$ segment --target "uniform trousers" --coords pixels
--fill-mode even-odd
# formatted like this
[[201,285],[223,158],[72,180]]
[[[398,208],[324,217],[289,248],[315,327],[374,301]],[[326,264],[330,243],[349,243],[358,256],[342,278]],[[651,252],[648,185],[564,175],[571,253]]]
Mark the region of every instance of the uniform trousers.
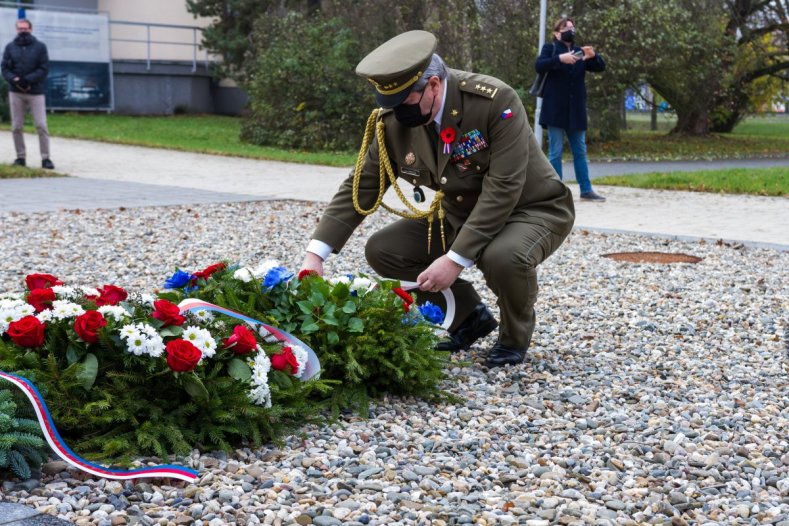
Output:
[[14,92],[9,92],[9,100],[11,113],[12,127],[12,134],[16,151],[17,157],[24,159],[26,156],[26,150],[23,132],[25,115],[27,110],[31,112],[38,135],[40,152],[42,159],[48,159],[50,155],[50,141],[46,118],[45,95],[33,95]]
[[[538,292],[537,266],[558,248],[566,236],[555,234],[544,225],[513,221],[508,223],[487,246],[476,264],[483,274],[487,285],[497,297],[500,314],[499,341],[504,345],[525,348],[529,346],[536,323],[535,306]],[[436,259],[443,254],[438,224],[434,224],[430,254],[427,250],[427,220],[401,219],[374,233],[367,242],[365,252],[368,263],[383,278],[412,281]],[[453,332],[482,300],[470,282],[460,278],[450,287],[456,302],[456,313],[449,330]],[[445,308],[445,300],[441,293],[418,291],[418,303],[431,302]],[[448,247],[455,235],[449,224],[444,222]]]

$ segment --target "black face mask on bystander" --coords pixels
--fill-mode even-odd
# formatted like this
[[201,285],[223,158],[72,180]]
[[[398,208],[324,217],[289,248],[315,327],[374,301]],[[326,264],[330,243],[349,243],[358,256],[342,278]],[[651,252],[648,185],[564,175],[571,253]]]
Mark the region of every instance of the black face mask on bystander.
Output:
[[572,29],[568,30],[567,30],[560,33],[561,39],[562,41],[570,43],[574,41],[575,33],[576,32]]
[[424,96],[425,91],[423,91],[418,102],[413,104],[401,104],[393,108],[395,117],[400,124],[407,127],[416,127],[427,124],[431,120],[435,99],[435,97],[427,114],[422,114],[420,106],[421,101]]

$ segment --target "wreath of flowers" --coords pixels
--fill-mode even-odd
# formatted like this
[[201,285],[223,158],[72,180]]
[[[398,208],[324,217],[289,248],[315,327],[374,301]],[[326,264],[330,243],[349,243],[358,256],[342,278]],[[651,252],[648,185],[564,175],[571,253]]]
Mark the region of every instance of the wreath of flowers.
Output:
[[[156,361],[156,368],[163,369],[165,365],[174,374],[192,373],[202,364],[215,358],[218,351],[225,351],[224,360],[242,357],[249,368],[250,399],[256,404],[271,408],[271,401],[268,377],[271,368],[301,378],[307,362],[307,352],[299,346],[286,346],[265,338],[267,334],[259,335],[241,323],[230,327],[225,321],[216,319],[209,311],[198,311],[184,316],[173,302],[144,294],[131,297],[123,288],[113,285],[105,285],[99,288],[66,286],[52,274],[31,274],[24,279],[29,291],[22,295],[5,294],[0,297],[0,335],[5,335],[17,346],[28,349],[38,349],[46,344],[48,336],[66,334],[66,341],[60,342],[59,347],[63,349],[78,347],[86,351],[85,355],[97,356],[90,350],[100,346],[100,337],[114,341],[127,354]],[[168,285],[180,284],[186,288],[195,288],[200,281],[226,266],[220,262],[194,274],[178,271],[166,281]],[[287,278],[283,268],[272,265],[267,268],[265,276],[270,287]],[[244,274],[240,268],[236,273],[243,279]],[[260,343],[265,343],[271,355]]]

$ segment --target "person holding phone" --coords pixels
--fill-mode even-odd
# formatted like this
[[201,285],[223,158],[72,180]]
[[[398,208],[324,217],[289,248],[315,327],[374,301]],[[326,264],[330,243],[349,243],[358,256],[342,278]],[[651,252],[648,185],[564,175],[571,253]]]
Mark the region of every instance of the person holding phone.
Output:
[[561,179],[562,177],[562,160],[564,135],[566,135],[572,152],[576,179],[579,184],[581,199],[587,201],[604,202],[605,198],[594,191],[590,182],[585,139],[587,123],[585,76],[586,71],[601,72],[605,70],[605,62],[592,46],[578,47],[575,42],[575,27],[572,19],[564,17],[557,21],[553,28],[554,41],[544,46],[535,64],[535,69],[538,74],[547,73],[543,96],[543,103],[539,123],[548,130],[549,150],[547,157]]

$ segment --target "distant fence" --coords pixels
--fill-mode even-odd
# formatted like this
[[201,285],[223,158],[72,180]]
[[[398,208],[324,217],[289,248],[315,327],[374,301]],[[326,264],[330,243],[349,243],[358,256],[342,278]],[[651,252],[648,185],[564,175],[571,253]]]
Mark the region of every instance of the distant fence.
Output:
[[110,20],[112,53],[113,60],[145,60],[146,70],[151,70],[151,61],[168,61],[191,62],[193,72],[197,70],[199,63],[203,63],[207,69],[212,58],[207,50],[201,49],[202,28],[194,26]]

